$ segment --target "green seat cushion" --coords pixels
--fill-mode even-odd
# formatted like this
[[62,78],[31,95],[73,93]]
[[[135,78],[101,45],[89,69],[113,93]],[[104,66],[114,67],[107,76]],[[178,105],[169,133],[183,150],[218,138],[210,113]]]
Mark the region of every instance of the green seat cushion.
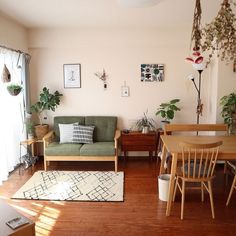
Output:
[[111,116],[88,116],[86,117],[85,118],[85,125],[91,125],[95,126],[94,133],[94,142],[110,142],[114,141],[114,137],[117,126],[117,117]]
[[94,142],[96,143],[88,144],[84,144],[80,149],[80,156],[114,156],[115,154],[114,142]]
[[65,143],[61,144],[57,142],[53,142],[48,145],[48,146],[45,150],[45,154],[48,156],[79,156],[80,154],[80,149],[82,145],[83,144],[77,144],[79,143],[74,144],[70,143]]

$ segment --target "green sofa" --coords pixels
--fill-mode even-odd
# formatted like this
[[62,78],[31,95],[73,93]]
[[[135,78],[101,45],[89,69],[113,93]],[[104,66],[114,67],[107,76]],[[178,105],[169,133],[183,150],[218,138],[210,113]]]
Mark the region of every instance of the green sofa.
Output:
[[[117,117],[111,116],[58,116],[54,117],[54,121],[53,130],[43,137],[44,145],[44,166],[45,172],[50,161],[115,161],[115,170],[117,173],[118,165],[118,141],[120,137],[120,132],[117,128]],[[84,144],[78,143],[60,143],[60,135],[59,124],[68,124],[77,123],[77,122],[81,125],[91,125],[95,126],[93,134],[93,143]]]

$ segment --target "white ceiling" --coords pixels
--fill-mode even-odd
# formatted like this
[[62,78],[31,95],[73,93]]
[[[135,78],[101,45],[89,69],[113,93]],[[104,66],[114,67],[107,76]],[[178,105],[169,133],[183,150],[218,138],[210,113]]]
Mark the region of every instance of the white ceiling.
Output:
[[[49,28],[53,27],[60,28],[64,27],[75,28],[81,27],[82,28],[123,28],[158,27],[162,26],[166,27],[170,26],[175,27],[188,25],[192,24],[195,0],[161,0],[156,6],[142,8],[140,7],[125,7],[118,4],[119,0],[0,0],[0,12],[5,15],[17,21],[28,28]],[[209,22],[217,13],[223,0],[202,0],[202,18],[203,22]]]

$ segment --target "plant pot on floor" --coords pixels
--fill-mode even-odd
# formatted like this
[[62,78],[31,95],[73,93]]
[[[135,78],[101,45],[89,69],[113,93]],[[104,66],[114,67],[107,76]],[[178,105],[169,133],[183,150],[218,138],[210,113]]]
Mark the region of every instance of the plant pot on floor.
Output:
[[49,125],[48,124],[45,124],[41,125],[35,125],[35,134],[37,138],[37,139],[41,139],[48,133],[49,129]]

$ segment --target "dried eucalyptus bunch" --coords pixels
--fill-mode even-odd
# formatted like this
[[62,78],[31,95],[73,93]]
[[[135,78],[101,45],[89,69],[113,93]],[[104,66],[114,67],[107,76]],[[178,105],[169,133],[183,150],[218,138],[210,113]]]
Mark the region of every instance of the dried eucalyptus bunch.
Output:
[[217,52],[217,56],[223,61],[224,60],[228,62],[236,58],[236,19],[234,14],[231,8],[229,0],[224,0],[222,4],[221,3],[221,8],[217,15],[214,19],[210,24],[206,24],[205,28],[203,28],[202,32],[204,37],[204,41],[202,44],[202,50],[205,51],[209,50],[210,54],[209,55],[209,59],[208,63],[209,63],[214,53]]
[[[202,33],[201,28],[201,17],[202,13],[201,4],[200,0],[196,0],[194,12],[193,23],[191,38],[191,50],[197,51],[200,50],[201,46]],[[192,49],[192,44],[194,44],[193,47]]]

